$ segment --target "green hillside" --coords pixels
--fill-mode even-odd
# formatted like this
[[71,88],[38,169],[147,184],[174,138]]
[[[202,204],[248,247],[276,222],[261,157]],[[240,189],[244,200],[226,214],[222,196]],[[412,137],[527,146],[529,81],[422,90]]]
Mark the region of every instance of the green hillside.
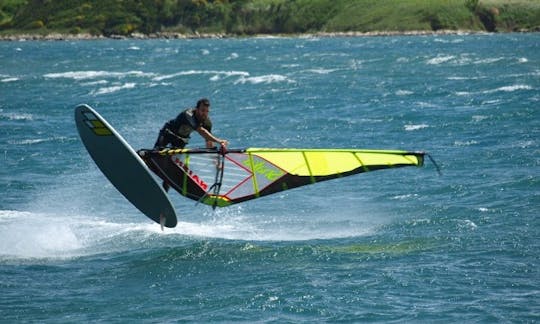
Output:
[[129,35],[133,33],[149,34],[163,32],[170,32],[186,34],[201,33],[215,33],[236,35],[305,33],[310,32],[342,32],[355,31],[359,32],[390,31],[395,32],[452,30],[490,31],[501,32],[526,30],[531,31],[540,31],[540,1],[536,0],[362,0],[0,0],[0,35],[32,34],[43,35],[51,33],[105,35]]

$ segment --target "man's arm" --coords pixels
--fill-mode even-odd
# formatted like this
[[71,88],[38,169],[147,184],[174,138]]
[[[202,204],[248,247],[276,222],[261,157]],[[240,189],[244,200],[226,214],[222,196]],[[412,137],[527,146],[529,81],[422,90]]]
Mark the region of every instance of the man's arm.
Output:
[[228,140],[220,139],[211,134],[209,131],[204,128],[204,127],[201,126],[195,130],[206,140],[206,144],[208,148],[212,148],[214,143],[220,144],[220,145],[225,147],[226,148],[228,144]]

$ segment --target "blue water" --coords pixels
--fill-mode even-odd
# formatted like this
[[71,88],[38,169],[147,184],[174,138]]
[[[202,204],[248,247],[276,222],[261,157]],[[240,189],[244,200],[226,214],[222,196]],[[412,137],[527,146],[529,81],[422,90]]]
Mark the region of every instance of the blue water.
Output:
[[[412,37],[324,38],[265,38],[193,40],[108,40],[56,42],[0,42],[0,322],[126,322],[131,320],[153,322],[193,321],[198,322],[540,322],[540,222],[538,213],[540,204],[540,34],[509,34]],[[131,206],[100,173],[79,139],[73,119],[74,106],[86,102],[102,114],[135,149],[151,147],[162,124],[201,97],[211,98],[214,133],[229,140],[232,147],[360,148],[426,150],[434,156],[444,172],[440,177],[433,166],[378,171],[296,189],[216,211],[170,192],[179,216],[179,226],[164,231]],[[194,136],[191,147],[202,146],[202,141]]]

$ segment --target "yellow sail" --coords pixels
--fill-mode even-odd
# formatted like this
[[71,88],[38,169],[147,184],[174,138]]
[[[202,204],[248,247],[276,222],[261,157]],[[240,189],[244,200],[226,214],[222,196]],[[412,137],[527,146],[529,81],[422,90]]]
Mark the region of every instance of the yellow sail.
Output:
[[304,176],[324,176],[347,173],[359,168],[369,171],[373,166],[377,169],[411,165],[412,166],[421,166],[423,163],[423,153],[415,152],[380,150],[320,149],[277,149],[251,148],[246,150],[246,153],[258,156],[279,167],[291,175]]
[[167,149],[160,151],[144,150],[143,158],[153,171],[183,196],[217,207],[222,207],[301,186],[360,173],[384,169],[411,166],[422,166],[425,153],[393,150],[324,149],[289,149],[267,148],[249,148],[245,149],[231,149],[225,152],[208,149]]

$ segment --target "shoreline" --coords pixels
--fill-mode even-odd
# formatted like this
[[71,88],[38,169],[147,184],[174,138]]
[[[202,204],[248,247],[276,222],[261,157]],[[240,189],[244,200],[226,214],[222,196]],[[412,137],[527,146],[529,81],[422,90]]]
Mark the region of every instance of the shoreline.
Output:
[[521,33],[536,33],[537,31],[524,30],[511,32],[500,32],[494,33],[485,31],[471,30],[439,30],[435,31],[427,30],[426,31],[419,30],[415,31],[383,31],[361,32],[354,31],[344,32],[323,32],[288,34],[263,34],[243,35],[219,33],[198,33],[188,34],[172,32],[162,32],[149,34],[135,33],[128,35],[113,35],[109,36],[99,35],[93,35],[85,33],[77,34],[49,33],[51,34],[20,34],[0,35],[0,41],[67,41],[90,40],[124,40],[128,39],[133,40],[162,39],[216,39],[239,38],[307,38],[314,38],[318,37],[325,38],[350,37],[412,36],[462,35],[479,34],[498,34]]

